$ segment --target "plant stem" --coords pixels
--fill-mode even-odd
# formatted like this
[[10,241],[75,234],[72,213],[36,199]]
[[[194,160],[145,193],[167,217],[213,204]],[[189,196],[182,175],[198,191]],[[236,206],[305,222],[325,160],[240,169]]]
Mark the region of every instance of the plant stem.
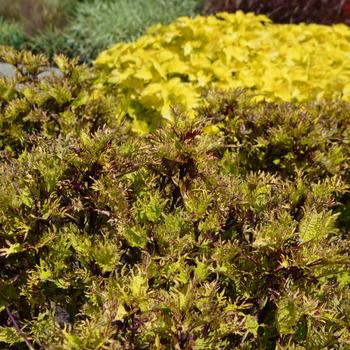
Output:
[[9,308],[10,307],[6,307],[6,311],[14,327],[18,334],[24,341],[30,350],[35,350],[34,348],[24,334],[18,325],[14,317]]

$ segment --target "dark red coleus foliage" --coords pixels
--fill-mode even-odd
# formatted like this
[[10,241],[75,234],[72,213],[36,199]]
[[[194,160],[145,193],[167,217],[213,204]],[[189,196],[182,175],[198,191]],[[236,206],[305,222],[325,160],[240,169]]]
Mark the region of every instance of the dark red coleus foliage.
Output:
[[245,12],[253,12],[257,14],[267,14],[275,23],[302,23],[300,22],[311,23],[327,24],[344,23],[350,25],[350,0],[272,0],[268,1],[258,0],[205,0],[202,9],[203,14],[211,14],[223,11],[232,12],[242,10]]

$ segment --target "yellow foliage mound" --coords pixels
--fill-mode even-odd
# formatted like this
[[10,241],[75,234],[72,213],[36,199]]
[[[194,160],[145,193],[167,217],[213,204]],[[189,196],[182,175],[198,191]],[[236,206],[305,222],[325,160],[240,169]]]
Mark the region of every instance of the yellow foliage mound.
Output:
[[131,43],[121,43],[101,53],[94,63],[101,74],[100,86],[111,88],[128,101],[128,113],[135,118],[137,128],[146,129],[147,125],[156,125],[161,118],[171,118],[170,105],[180,105],[188,112],[197,106],[203,89],[214,87],[226,89],[240,87],[248,88],[256,91],[258,95],[270,100],[278,100],[300,102],[311,100],[342,98],[350,101],[350,28],[345,25],[326,26],[313,24],[285,25],[271,23],[267,17],[238,12],[234,14],[222,13],[216,16],[189,18],[183,16],[168,26],[157,25],[150,28],[144,36]]

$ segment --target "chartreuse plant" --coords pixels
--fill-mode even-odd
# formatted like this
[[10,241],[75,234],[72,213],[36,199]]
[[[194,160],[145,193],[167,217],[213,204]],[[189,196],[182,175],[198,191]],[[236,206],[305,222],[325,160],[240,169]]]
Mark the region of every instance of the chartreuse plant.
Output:
[[[350,311],[349,202],[350,108],[347,102],[321,103],[297,107],[287,104],[256,101],[252,96],[239,91],[230,93],[213,93],[208,96],[207,103],[192,120],[175,110],[174,121],[166,127],[146,136],[134,136],[127,129],[116,126],[73,132],[41,133],[34,130],[0,165],[0,347],[16,350],[26,349],[25,337],[34,349],[56,350],[153,349],[345,349],[349,347]],[[24,333],[19,334],[8,319],[9,313]],[[50,119],[42,120],[42,128],[50,130]]]
[[340,98],[350,101],[350,28],[344,25],[327,26],[317,25],[285,25],[273,24],[267,17],[238,12],[234,14],[221,13],[215,16],[190,18],[183,17],[166,26],[157,25],[148,30],[147,34],[132,43],[120,43],[99,55],[95,62],[95,66],[101,73],[101,80],[98,86],[113,90],[117,96],[123,95],[129,103],[128,113],[135,119],[134,128],[144,132],[151,124],[151,129],[158,125],[161,119],[171,119],[171,105],[181,105],[187,112],[198,106],[202,90],[208,87],[228,88],[245,87],[272,101],[291,101],[298,102],[323,99]]

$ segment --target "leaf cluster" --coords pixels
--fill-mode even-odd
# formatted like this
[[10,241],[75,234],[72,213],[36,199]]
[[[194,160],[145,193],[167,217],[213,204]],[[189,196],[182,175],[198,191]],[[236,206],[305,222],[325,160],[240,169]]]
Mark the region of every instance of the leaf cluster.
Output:
[[0,60],[16,68],[16,77],[10,79],[6,77],[0,77],[0,158],[20,153],[24,149],[30,148],[32,144],[31,137],[35,134],[45,138],[53,138],[58,136],[79,135],[82,131],[93,132],[103,125],[107,125],[112,128],[118,126],[118,104],[112,98],[95,93],[93,84],[95,77],[92,70],[83,65],[77,65],[77,60],[71,60],[59,55],[55,56],[55,62],[56,68],[50,66],[46,57],[42,55],[35,55],[25,51],[18,52],[8,47],[0,46]]
[[[98,123],[96,128],[86,128],[80,131],[67,132],[65,123],[56,134],[49,117],[41,122],[41,132],[34,132],[21,143],[10,133],[7,137],[16,148],[0,165],[0,341],[13,349],[23,349],[21,340],[7,324],[5,305],[10,309],[28,339],[39,349],[60,350],[91,349],[329,349],[349,347],[350,259],[349,255],[350,203],[349,193],[350,165],[349,103],[340,101],[329,103],[322,102],[300,106],[256,100],[252,95],[239,91],[227,92],[212,92],[192,120],[175,109],[172,122],[151,134],[136,137],[127,129],[100,125],[96,112],[85,123]],[[18,130],[24,130],[20,118]],[[76,66],[70,74],[81,71]]]

